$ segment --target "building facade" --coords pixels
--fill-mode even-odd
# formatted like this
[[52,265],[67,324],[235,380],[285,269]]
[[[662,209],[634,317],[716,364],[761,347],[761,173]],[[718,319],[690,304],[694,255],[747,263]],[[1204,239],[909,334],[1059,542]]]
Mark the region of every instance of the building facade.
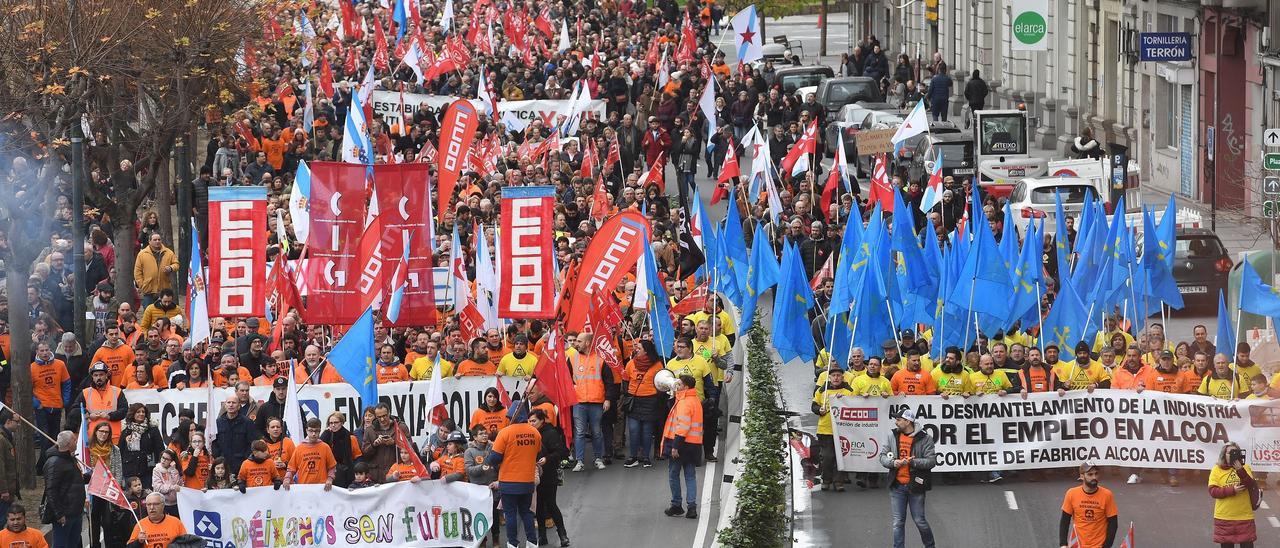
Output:
[[[1280,0],[1048,0],[1046,51],[1015,51],[1011,46],[1012,0],[938,0],[858,2],[852,2],[851,35],[878,35],[889,54],[906,53],[927,67],[935,51],[946,61],[956,83],[952,114],[962,115],[964,83],[977,68],[993,90],[986,108],[1012,108],[1022,103],[1034,118],[1036,144],[1066,157],[1075,139],[1086,126],[1111,154],[1124,153],[1141,169],[1141,185],[1213,206],[1259,214],[1261,207],[1260,181],[1268,173],[1262,169],[1263,133],[1266,127],[1280,127],[1280,23]],[[1139,36],[1151,32],[1186,32],[1192,37],[1193,55],[1189,61],[1139,61]]]

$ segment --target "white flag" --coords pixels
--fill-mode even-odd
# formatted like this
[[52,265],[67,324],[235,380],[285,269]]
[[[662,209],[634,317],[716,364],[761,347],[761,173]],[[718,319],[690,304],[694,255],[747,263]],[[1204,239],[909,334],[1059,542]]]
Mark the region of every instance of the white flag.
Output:
[[562,24],[557,51],[562,52],[566,51],[571,48],[571,44],[567,24],[567,20],[562,20]]
[[706,118],[707,122],[707,148],[712,146],[711,139],[715,135],[717,122],[715,108],[715,88],[716,80],[713,73],[708,80],[703,93],[699,101],[699,107]]
[[282,411],[284,423],[290,437],[296,445],[301,443],[306,437],[305,427],[301,417],[301,409],[298,398],[298,389],[293,371],[293,363],[291,359],[289,367],[285,375],[288,381],[287,394]]
[[923,100],[917,102],[915,106],[903,122],[898,128],[891,140],[894,146],[912,137],[928,131],[929,129],[929,122],[924,107]]
[[447,0],[443,9],[440,23],[444,34],[450,33],[452,21],[454,17],[453,0]]
[[735,49],[739,62],[747,63],[763,58],[762,38],[759,32],[759,21],[754,5],[749,5],[737,13],[731,20],[734,36]]

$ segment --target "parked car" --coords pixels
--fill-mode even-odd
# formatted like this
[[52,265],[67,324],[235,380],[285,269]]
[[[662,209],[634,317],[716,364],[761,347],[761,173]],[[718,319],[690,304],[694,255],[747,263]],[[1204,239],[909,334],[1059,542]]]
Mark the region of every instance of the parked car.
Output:
[[835,76],[831,67],[823,65],[810,65],[806,66],[783,66],[775,69],[775,80],[781,87],[784,95],[793,95],[798,88],[818,85],[825,78],[831,78]]
[[1176,233],[1176,244],[1173,275],[1185,305],[1212,312],[1216,310],[1218,290],[1226,290],[1228,277],[1233,267],[1233,262],[1219,237],[1211,230],[1204,228],[1177,228]]
[[821,80],[817,85],[816,94],[817,101],[823,105],[829,115],[837,113],[842,107],[848,104],[863,102],[870,103],[880,103],[885,100],[880,86],[874,79],[867,77],[840,77]]
[[923,185],[927,183],[940,153],[942,157],[941,173],[943,177],[952,176],[958,181],[964,178],[972,178],[975,174],[975,166],[974,143],[971,135],[963,133],[941,133],[939,134],[928,134],[918,142],[910,159],[905,161],[907,173],[907,181],[918,181]]
[[[940,121],[931,121],[929,125],[929,131],[906,139],[899,151],[899,157],[891,159],[894,174],[900,167],[905,166],[915,152],[915,148],[926,135],[936,135],[956,133],[960,133],[961,129],[953,123]],[[870,157],[858,157],[859,169],[869,173],[873,167],[874,159]]]
[[1075,219],[1081,214],[1084,204],[1099,195],[1099,190],[1091,180],[1071,177],[1050,178],[1026,178],[1016,184],[1009,198],[1014,219],[1013,220],[1019,231],[1025,234],[1028,226],[1033,219],[1044,219],[1045,234],[1056,234],[1061,220],[1056,218],[1056,202],[1055,195],[1061,194],[1064,214]]

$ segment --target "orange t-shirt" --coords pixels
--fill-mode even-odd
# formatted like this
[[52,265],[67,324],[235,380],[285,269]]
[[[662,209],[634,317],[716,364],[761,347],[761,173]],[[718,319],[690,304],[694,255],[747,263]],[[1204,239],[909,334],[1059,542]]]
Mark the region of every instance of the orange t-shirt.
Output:
[[1198,374],[1193,368],[1186,370],[1180,371],[1178,375],[1182,378],[1184,388],[1183,393],[1196,393],[1202,381],[1204,376],[1208,375],[1209,371],[1206,371],[1205,375]]
[[502,358],[512,351],[504,345],[498,349],[494,349],[486,347],[486,350],[488,354],[490,363],[496,364],[500,363]]
[[144,548],[166,548],[178,537],[187,533],[186,528],[180,519],[167,514],[160,523],[154,523],[148,516],[136,524],[130,537],[130,542],[137,540],[140,530],[144,530],[148,538]]
[[106,363],[111,373],[111,384],[122,388],[126,385],[125,376],[126,368],[132,365],[136,358],[133,349],[125,343],[115,348],[103,346],[96,351],[90,361],[90,365],[99,361]]
[[281,477],[281,473],[272,459],[269,458],[260,463],[247,459],[242,462],[238,475],[246,487],[256,487],[272,485],[273,481]]
[[[266,138],[262,138],[262,147],[267,159],[267,163],[277,170],[282,169],[284,158],[284,153],[287,147],[286,143],[283,139],[273,140]],[[252,181],[253,184],[259,184],[261,181]]]
[[63,402],[62,391],[62,383],[69,380],[69,374],[63,361],[58,359],[53,359],[50,363],[43,365],[33,362],[30,367],[33,386],[33,394],[40,402],[44,408],[55,409],[61,409],[67,402]]
[[1083,486],[1076,486],[1067,491],[1061,508],[1062,512],[1070,514],[1082,547],[1091,548],[1102,546],[1106,538],[1108,518],[1119,515],[1112,491],[1104,487],[1099,487],[1093,494],[1085,493]]
[[329,446],[321,441],[316,443],[303,443],[296,448],[289,463],[288,468],[296,473],[297,477],[296,483],[303,484],[322,484],[326,482],[330,470],[336,467],[336,460]]
[[182,472],[184,482],[184,486],[194,489],[203,489],[206,485],[207,479],[211,472],[211,466],[212,460],[207,451],[200,456],[194,476],[186,476],[185,471],[190,462],[192,457],[182,460],[179,468]]
[[541,435],[533,426],[527,423],[516,423],[499,431],[492,448],[493,451],[503,455],[498,477],[500,482],[511,482],[530,483],[534,481],[537,457],[541,447]]
[[473,430],[478,426],[483,425],[487,431],[493,432],[501,429],[510,424],[510,420],[506,415],[506,409],[495,411],[488,411],[478,408],[472,412],[471,419],[468,429],[469,431]]
[[1166,373],[1161,372],[1155,369],[1151,369],[1147,371],[1144,380],[1146,389],[1169,393],[1186,393],[1186,388],[1185,383],[1187,379],[1177,371]]
[[[211,371],[212,373],[211,377],[215,387],[223,387],[227,386],[228,377],[223,372],[223,368],[219,367]],[[237,372],[240,381],[248,382],[252,382],[252,377],[248,369],[243,366],[237,366]]]
[[262,439],[267,442],[269,455],[271,459],[280,461],[286,465],[291,462],[292,457],[295,452],[295,445],[291,438],[284,437],[279,441],[273,443],[265,437]]
[[468,359],[461,362],[458,366],[456,371],[456,375],[461,376],[475,376],[494,375],[496,372],[496,364],[491,360],[483,364]]
[[466,481],[466,462],[463,454],[458,454],[454,455],[443,455],[436,461],[440,467],[440,477],[443,478],[453,474],[462,474],[463,480]]
[[[906,434],[899,434],[899,441],[898,459],[909,459],[911,456],[911,452],[914,441],[914,437]],[[898,483],[902,485],[909,485],[910,479],[909,463],[906,463],[897,469],[895,478]]]
[[380,363],[376,367],[376,382],[380,384],[406,381],[410,380],[404,366],[399,364],[389,365],[384,365]]
[[[397,479],[394,481],[407,481],[419,476],[418,475],[415,469],[415,465],[411,463],[406,464],[397,462],[388,469],[387,478],[392,477],[393,473]],[[421,479],[431,479],[428,477],[424,477]]]
[[19,533],[15,533],[4,527],[0,532],[0,547],[9,548],[47,548],[50,546],[37,528],[28,527]]
[[[1113,371],[1112,384],[1111,388],[1116,389],[1132,390],[1136,389],[1138,382],[1145,382],[1150,368],[1143,366],[1135,373],[1122,366],[1117,368]],[[1148,384],[1143,389],[1151,388]]]
[[895,395],[925,395],[937,393],[937,386],[936,382],[931,375],[922,371],[914,372],[903,369],[896,372],[891,379],[891,386]]

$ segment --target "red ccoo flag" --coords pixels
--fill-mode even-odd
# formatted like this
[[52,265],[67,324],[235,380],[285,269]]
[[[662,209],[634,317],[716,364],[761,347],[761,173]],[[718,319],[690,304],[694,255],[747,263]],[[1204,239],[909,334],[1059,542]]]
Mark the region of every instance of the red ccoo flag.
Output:
[[567,365],[562,338],[558,330],[553,330],[546,335],[548,341],[539,355],[535,373],[536,380],[542,387],[542,391],[557,407],[562,429],[567,432],[572,432],[572,415],[569,410],[578,403],[577,394]]
[[881,206],[882,210],[886,212],[892,212],[894,207],[894,192],[892,188],[887,174],[886,159],[884,154],[877,155],[871,178],[871,188],[869,194],[869,202],[874,203],[878,202]]
[[1136,548],[1135,539],[1134,523],[1131,521],[1128,527],[1128,530],[1126,535],[1119,548]]
[[510,395],[503,385],[500,374],[499,376],[495,376],[496,385],[495,386],[502,405],[506,408],[511,408],[512,402]]
[[87,487],[88,493],[101,499],[132,512],[132,509],[120,486],[100,460],[95,465],[90,481]]
[[408,439],[403,428],[397,423],[394,428],[395,432],[395,441],[398,449],[405,451],[411,455],[411,461],[414,466],[415,473],[420,478],[429,479],[430,475],[426,468],[421,461],[417,453]]

